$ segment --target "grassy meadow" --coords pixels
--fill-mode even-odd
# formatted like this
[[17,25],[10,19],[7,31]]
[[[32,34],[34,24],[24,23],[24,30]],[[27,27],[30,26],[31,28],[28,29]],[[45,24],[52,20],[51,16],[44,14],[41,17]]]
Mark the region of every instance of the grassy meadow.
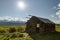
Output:
[[17,26],[13,25],[15,26],[0,26],[0,40],[60,40],[60,25],[56,25],[56,32],[51,33],[47,33],[42,35],[35,33],[34,33],[30,35],[29,34],[25,32],[25,28],[27,27],[23,26]]

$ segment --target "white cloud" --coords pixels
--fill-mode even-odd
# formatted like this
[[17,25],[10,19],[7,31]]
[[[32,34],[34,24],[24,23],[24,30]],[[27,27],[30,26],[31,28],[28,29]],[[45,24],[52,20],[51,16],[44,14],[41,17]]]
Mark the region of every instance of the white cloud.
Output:
[[59,19],[60,17],[60,2],[57,6],[58,12],[57,10],[56,15]]
[[58,5],[59,9],[60,7],[60,2]]
[[60,9],[60,4],[59,2],[57,10],[58,9]]
[[51,15],[52,19],[54,16],[55,15]]
[[0,20],[4,20],[4,18],[0,17]]
[[60,14],[58,17],[60,18]]
[[4,19],[5,20],[10,21],[14,21],[14,18],[13,18],[9,16],[5,16]]
[[59,19],[55,21],[54,22],[58,24],[60,23],[60,19],[59,21],[60,17],[60,3],[58,3],[56,7],[55,5],[52,9],[56,9],[58,11],[53,15],[50,16],[53,18]]
[[[55,15],[56,15],[57,18],[60,18],[60,2],[57,6],[57,10],[58,10]],[[55,23],[60,24],[60,20],[56,20]]]
[[56,11],[56,15],[60,15],[60,9],[57,13]]
[[20,17],[21,21],[27,21],[29,19],[25,18],[21,18]]
[[60,10],[56,12],[56,17],[57,15],[59,19],[60,17]]
[[53,7],[52,9],[58,9],[56,10],[60,9],[60,2],[58,5]]
[[15,17],[16,18],[8,16],[3,16],[5,17],[0,17],[0,20],[12,21],[24,21],[24,19],[22,20],[21,18]]
[[14,21],[19,21],[21,20],[17,17],[18,18],[13,18],[16,20]]

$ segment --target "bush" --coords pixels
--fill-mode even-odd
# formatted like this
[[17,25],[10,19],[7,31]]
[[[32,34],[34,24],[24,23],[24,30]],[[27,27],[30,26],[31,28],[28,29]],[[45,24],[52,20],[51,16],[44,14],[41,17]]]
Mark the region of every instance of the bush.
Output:
[[19,34],[19,37],[24,37],[24,35],[23,34]]
[[0,33],[6,33],[6,31],[4,30],[0,30]]
[[17,32],[16,31],[16,29],[14,28],[9,28],[9,33]]
[[9,38],[5,38],[4,40],[9,40]]
[[13,35],[9,38],[16,38],[18,36],[15,34],[11,34]]
[[18,28],[17,31],[23,33],[25,31],[24,28]]

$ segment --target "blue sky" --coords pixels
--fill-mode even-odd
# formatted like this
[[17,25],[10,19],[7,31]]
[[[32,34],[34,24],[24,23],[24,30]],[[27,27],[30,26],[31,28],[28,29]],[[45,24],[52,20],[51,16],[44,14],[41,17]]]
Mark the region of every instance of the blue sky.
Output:
[[[0,20],[7,19],[11,18],[9,19],[14,20],[19,20],[23,21],[27,19],[26,17],[28,17],[28,15],[32,15],[40,17],[49,19],[56,23],[60,23],[60,1],[58,0],[0,0]],[[18,4],[16,3],[20,2],[22,2],[20,1],[25,2],[23,3],[27,6],[26,7],[24,10],[20,8],[18,8]]]

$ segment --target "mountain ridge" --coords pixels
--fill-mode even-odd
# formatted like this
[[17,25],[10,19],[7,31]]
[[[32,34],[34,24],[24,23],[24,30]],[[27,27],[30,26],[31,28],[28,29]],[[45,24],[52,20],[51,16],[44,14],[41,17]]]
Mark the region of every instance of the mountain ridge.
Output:
[[0,20],[0,25],[25,25],[26,22],[24,21],[12,21]]

